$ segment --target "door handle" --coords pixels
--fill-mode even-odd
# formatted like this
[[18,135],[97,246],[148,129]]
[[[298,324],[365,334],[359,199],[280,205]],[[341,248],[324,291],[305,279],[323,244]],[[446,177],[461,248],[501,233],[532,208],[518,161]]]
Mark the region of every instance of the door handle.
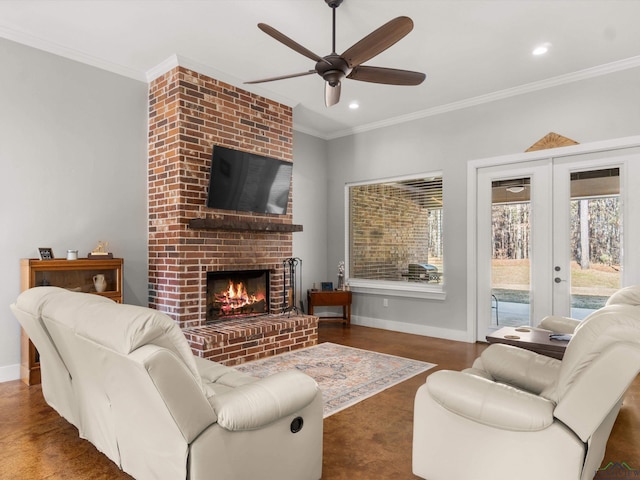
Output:
[[[561,283],[563,280],[559,277],[555,277],[554,280],[555,283]],[[555,266],[554,269],[557,273],[558,272],[561,270],[561,267],[559,266]]]

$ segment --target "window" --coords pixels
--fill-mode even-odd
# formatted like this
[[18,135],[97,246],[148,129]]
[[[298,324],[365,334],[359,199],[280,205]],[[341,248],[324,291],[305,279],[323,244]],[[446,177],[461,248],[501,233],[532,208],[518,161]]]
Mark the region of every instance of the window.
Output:
[[399,291],[442,291],[443,273],[443,253],[442,230],[443,224],[442,177],[440,173],[422,175],[418,177],[406,177],[382,180],[375,182],[348,184],[346,188],[348,247],[347,277],[351,287],[383,288]]

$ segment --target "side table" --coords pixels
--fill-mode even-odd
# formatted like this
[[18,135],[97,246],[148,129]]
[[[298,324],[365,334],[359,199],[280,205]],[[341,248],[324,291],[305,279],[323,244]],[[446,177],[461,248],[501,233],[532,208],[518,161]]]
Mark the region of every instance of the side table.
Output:
[[563,357],[567,346],[569,342],[564,340],[555,340],[549,338],[550,331],[535,329],[528,327],[504,327],[486,336],[487,343],[501,343],[515,346],[561,360]]
[[343,306],[343,317],[318,317],[322,320],[338,320],[350,326],[352,296],[352,292],[339,290],[327,291],[313,290],[311,289],[307,291],[308,303],[308,315],[314,315],[314,307],[323,306]]

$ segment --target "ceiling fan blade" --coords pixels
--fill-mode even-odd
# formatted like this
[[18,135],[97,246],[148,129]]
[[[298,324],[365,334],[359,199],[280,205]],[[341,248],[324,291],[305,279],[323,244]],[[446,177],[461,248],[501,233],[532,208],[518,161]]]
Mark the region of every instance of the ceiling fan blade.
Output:
[[269,82],[279,80],[304,76],[316,73],[316,70],[309,70],[309,71],[293,74],[279,76],[262,79],[251,81],[243,82],[246,84],[253,84]]
[[272,37],[295,51],[317,62],[322,61],[322,57],[321,57],[307,49],[290,38],[280,32],[274,28],[264,23],[259,23],[258,26],[261,30]]
[[423,73],[411,71],[380,67],[364,66],[356,66],[346,78],[367,82],[394,85],[403,85],[412,86],[421,84],[427,76]]
[[413,28],[413,21],[408,17],[402,16],[394,19],[388,22],[365,37],[351,47],[342,54],[342,58],[348,63],[349,67],[357,66],[367,61],[385,50],[397,42],[409,33]]
[[337,85],[331,86],[329,82],[325,82],[325,103],[326,107],[330,107],[338,103],[340,98],[341,87],[341,83],[337,83]]

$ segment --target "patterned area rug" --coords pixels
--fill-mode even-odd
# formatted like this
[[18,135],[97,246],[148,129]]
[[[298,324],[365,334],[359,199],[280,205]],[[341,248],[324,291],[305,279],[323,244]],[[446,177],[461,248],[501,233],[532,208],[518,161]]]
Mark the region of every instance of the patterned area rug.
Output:
[[307,374],[316,380],[323,394],[324,404],[324,418],[338,412],[435,366],[435,364],[329,343],[323,343],[312,347],[258,360],[234,367],[236,369],[260,378],[284,370],[297,369]]

